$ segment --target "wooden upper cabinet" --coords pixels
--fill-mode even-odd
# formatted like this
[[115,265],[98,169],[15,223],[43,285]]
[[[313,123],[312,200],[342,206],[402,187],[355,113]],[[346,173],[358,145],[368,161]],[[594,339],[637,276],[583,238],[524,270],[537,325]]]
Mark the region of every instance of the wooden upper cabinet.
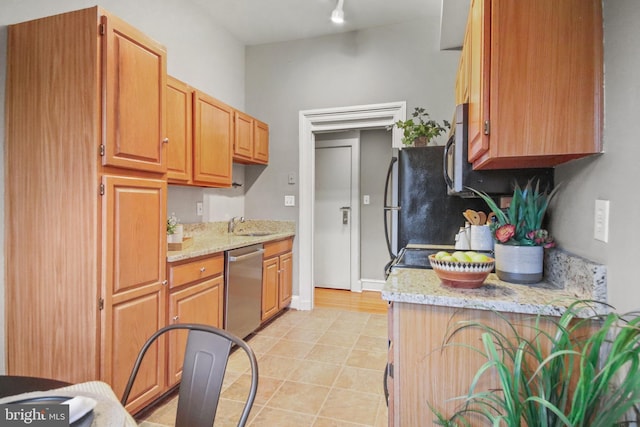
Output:
[[234,114],[235,128],[234,157],[233,157],[234,161],[251,161],[253,157],[254,147],[254,139],[253,118],[246,114],[236,110]]
[[162,173],[166,172],[165,123],[166,52],[165,48],[138,30],[116,17],[105,13],[101,18],[102,45],[103,53],[103,82],[107,99],[104,112],[105,134],[103,164],[107,166]]
[[512,0],[472,0],[468,25],[469,65],[469,158],[475,169],[487,169],[549,167],[574,159],[601,152],[603,105],[603,48],[602,5],[600,0],[539,0],[532,2]]
[[194,119],[193,182],[198,185],[222,187],[230,187],[232,176],[232,149],[234,133],[234,110],[229,106],[199,91],[194,91]]
[[193,128],[192,119],[193,104],[192,100],[193,89],[184,82],[167,75],[166,98],[166,127],[168,140],[167,149],[167,178],[170,183],[187,184],[192,181],[192,156]]
[[466,60],[469,111],[468,122],[468,160],[472,162],[489,149],[489,138],[484,131],[484,123],[488,123],[489,105],[488,89],[490,64],[489,48],[490,34],[489,29],[491,0],[472,0],[470,10],[465,41],[468,43],[466,51]]
[[254,119],[254,154],[253,158],[255,163],[267,164],[269,160],[269,127],[267,124],[256,119]]
[[235,162],[247,164],[267,164],[269,159],[269,128],[267,124],[239,111],[235,111],[235,133],[234,154],[233,159]]

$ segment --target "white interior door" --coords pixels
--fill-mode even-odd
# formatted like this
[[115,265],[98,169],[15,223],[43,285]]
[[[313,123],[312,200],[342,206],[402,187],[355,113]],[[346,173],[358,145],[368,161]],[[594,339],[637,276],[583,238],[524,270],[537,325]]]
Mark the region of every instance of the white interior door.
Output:
[[347,146],[315,148],[315,208],[314,217],[315,221],[314,236],[314,286],[323,287],[339,289],[351,289],[351,269],[352,185],[351,181],[352,173],[352,148]]

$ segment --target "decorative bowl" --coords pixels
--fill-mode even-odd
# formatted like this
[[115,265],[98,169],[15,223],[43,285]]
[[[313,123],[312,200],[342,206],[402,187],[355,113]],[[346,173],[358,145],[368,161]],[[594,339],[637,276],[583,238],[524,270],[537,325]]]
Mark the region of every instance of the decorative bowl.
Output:
[[487,262],[460,262],[436,260],[434,253],[428,257],[434,271],[440,279],[443,284],[451,287],[458,288],[471,289],[481,287],[489,274],[494,269],[495,261],[492,257]]

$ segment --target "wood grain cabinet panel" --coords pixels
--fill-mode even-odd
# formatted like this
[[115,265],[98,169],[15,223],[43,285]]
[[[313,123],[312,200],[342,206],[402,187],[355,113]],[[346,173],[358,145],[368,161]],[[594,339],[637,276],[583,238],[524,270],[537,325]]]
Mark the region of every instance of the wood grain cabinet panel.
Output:
[[194,97],[194,148],[193,152],[194,158],[193,182],[197,185],[223,187],[230,187],[232,176],[232,149],[234,134],[234,110],[227,105],[197,90]]
[[292,283],[293,259],[291,250],[293,239],[288,238],[278,241],[265,243],[264,248],[262,302],[262,314],[261,318],[263,322],[267,320],[286,307],[290,304],[292,295]]
[[476,169],[491,169],[548,167],[602,151],[603,103],[603,37],[602,4],[601,0],[570,0],[559,2],[552,0],[525,2],[510,0],[472,0],[468,24],[466,45],[462,50],[470,50],[465,57],[469,92],[469,160]]
[[267,124],[256,119],[242,112],[236,111],[235,120],[235,137],[233,161],[238,163],[249,164],[267,164],[269,159],[269,128]]
[[290,304],[292,297],[292,285],[293,263],[293,257],[291,252],[281,255],[279,258],[280,275],[279,282],[279,292],[278,307],[280,310],[286,308]]
[[267,164],[269,160],[269,125],[254,118],[254,154],[253,158],[255,163]]
[[192,181],[192,175],[193,125],[192,121],[193,113],[193,89],[186,83],[167,75],[166,102],[167,136],[168,140],[167,151],[167,177],[169,183],[188,184]]
[[[119,394],[132,366],[132,359],[148,336],[166,322],[166,162],[163,145],[166,53],[162,46],[98,6],[9,26],[8,33],[6,119],[6,191],[7,249],[6,270],[7,374],[46,377],[75,383],[99,379],[109,382]],[[163,353],[156,351],[150,366],[145,368],[128,409],[136,409],[165,385]]]
[[253,117],[236,110],[234,113],[235,131],[234,153],[233,157],[234,161],[251,161],[254,154],[254,138]]
[[[220,274],[216,277],[170,293],[169,302],[169,323],[197,323],[222,328],[223,324],[224,280],[224,275]],[[182,368],[188,335],[188,331],[171,331],[168,336],[168,387],[175,385],[181,378]]]
[[166,182],[159,180],[114,176],[104,176],[106,215],[103,232],[106,239],[105,259],[107,283],[112,295],[118,295],[143,286],[160,286],[165,279],[166,249]]
[[279,261],[277,256],[263,261],[263,274],[262,297],[262,311],[261,320],[264,321],[276,314],[278,310],[279,274]]
[[103,161],[105,165],[155,172],[166,172],[165,124],[166,51],[164,47],[143,34],[138,30],[112,15],[104,13],[101,18],[104,34],[102,38],[103,46],[106,94],[106,129],[105,154]]
[[[166,291],[165,287],[160,287],[115,304],[111,308],[111,314],[107,319],[109,326],[106,330],[106,346],[105,351],[110,355],[106,359],[103,377],[112,387],[117,396],[121,397],[138,354],[147,339],[165,324],[165,311]],[[138,410],[155,397],[159,395],[165,388],[165,349],[164,338],[160,338],[149,350],[142,364],[127,405],[127,409],[131,412]]]

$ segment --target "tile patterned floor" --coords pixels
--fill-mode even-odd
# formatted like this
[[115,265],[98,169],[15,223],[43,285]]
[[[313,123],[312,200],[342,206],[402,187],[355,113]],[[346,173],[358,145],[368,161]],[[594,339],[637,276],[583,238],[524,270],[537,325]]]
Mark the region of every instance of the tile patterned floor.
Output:
[[[290,310],[248,340],[258,358],[260,380],[258,392],[249,420],[248,426],[303,427],[387,426],[387,412],[382,383],[387,354],[387,315],[348,311],[330,308],[316,308],[312,311]],[[236,352],[230,358],[215,426],[236,426],[250,380],[248,361],[244,353]],[[178,398],[174,398],[140,421],[142,427],[172,426]]]

